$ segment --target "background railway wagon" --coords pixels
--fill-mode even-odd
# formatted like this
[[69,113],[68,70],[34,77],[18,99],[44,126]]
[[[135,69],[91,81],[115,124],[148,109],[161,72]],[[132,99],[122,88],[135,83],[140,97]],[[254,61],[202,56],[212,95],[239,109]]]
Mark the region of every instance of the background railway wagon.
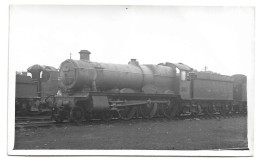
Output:
[[59,85],[58,78],[58,71],[56,68],[49,66],[40,65],[36,64],[28,68],[27,71],[33,76],[27,76],[27,72],[23,72],[23,75],[17,75],[16,78],[16,113],[21,113],[25,114],[31,112],[37,112],[48,111],[50,110],[45,103],[44,99],[49,96],[57,93]]
[[16,77],[16,91],[15,95],[16,99],[16,104],[15,108],[16,112],[25,112],[29,110],[33,110],[33,107],[32,107],[35,102],[36,101],[40,99],[37,92],[38,88],[38,83],[32,80],[33,79],[29,76],[27,76],[27,73],[23,73],[21,74],[17,74]]
[[234,105],[235,110],[239,111],[240,112],[247,112],[247,77],[244,75],[240,74],[237,74],[232,76],[233,79],[234,77],[234,91],[233,89],[234,94],[234,98],[235,106]]
[[239,101],[246,102],[247,100],[247,77],[244,75],[239,74],[231,76],[234,78],[234,100]]

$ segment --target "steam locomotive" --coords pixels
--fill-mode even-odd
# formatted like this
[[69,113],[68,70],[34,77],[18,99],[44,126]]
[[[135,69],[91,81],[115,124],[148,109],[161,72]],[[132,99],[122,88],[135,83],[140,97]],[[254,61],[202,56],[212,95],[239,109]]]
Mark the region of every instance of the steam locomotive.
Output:
[[125,120],[128,120],[134,117],[150,118],[160,116],[164,116],[170,118],[187,114],[194,115],[205,114],[209,115],[216,114],[226,115],[226,114],[246,112],[247,105],[246,80],[246,76],[240,74],[232,76],[222,75],[207,71],[199,72],[184,64],[180,63],[171,63],[167,62],[156,65],[149,64],[145,65],[140,65],[136,59],[132,59],[127,65],[119,64],[98,63],[90,61],[90,52],[87,50],[80,50],[80,60],[76,60],[68,59],[61,63],[59,71],[59,79],[64,91],[59,91],[57,95],[49,96],[46,100],[53,108],[52,118],[59,123],[65,120],[76,122],[98,118],[108,121],[115,117]]
[[[49,66],[35,64],[35,65],[30,66],[27,70],[27,72],[17,73],[16,76],[16,82],[15,107],[16,115],[38,114],[42,112],[49,111],[51,111],[46,104],[44,100],[44,99],[50,95],[55,94],[57,93],[58,89],[58,71],[56,68]],[[30,77],[28,74],[29,72],[31,75]]]

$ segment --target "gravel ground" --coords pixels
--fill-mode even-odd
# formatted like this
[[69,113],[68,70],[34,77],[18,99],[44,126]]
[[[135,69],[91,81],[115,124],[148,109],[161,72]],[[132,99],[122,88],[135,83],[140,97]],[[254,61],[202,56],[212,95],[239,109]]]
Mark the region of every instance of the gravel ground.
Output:
[[124,122],[120,121],[116,121],[109,123],[98,123],[98,122],[76,126],[77,125],[69,125],[35,128],[20,128],[15,130],[15,144],[14,149],[128,149],[151,150],[199,150],[248,148],[247,135],[247,117],[240,117],[238,118],[233,118],[202,120],[195,119],[189,120],[167,121],[166,119],[146,120],[133,120]]

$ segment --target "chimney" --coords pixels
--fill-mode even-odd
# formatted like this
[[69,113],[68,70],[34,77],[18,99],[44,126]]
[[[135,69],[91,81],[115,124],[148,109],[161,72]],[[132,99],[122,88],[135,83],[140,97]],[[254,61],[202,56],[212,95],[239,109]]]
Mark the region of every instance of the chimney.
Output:
[[79,52],[80,56],[80,60],[83,60],[90,61],[90,56],[88,56],[92,53],[87,50],[82,50]]
[[131,59],[129,63],[128,64],[132,65],[139,66],[139,62],[135,59]]

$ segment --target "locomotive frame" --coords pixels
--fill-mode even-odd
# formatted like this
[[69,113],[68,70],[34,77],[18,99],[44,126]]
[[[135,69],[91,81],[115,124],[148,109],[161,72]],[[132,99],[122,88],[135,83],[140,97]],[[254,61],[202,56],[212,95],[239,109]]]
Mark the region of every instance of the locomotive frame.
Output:
[[183,115],[195,115],[204,114],[208,115],[217,114],[225,115],[237,112],[246,112],[247,105],[245,99],[243,102],[233,97],[234,88],[234,84],[240,85],[245,83],[241,81],[241,77],[245,79],[245,75],[234,80],[234,77],[217,74],[212,72],[198,72],[188,66],[181,63],[176,64],[167,62],[156,65],[140,65],[134,58],[126,65],[108,64],[91,62],[89,59],[90,52],[86,50],[80,50],[80,60],[66,60],[61,64],[60,73],[61,82],[65,90],[57,95],[48,97],[46,101],[52,108],[52,118],[59,123],[66,119],[73,122],[78,122],[98,118],[106,121],[110,120],[114,117],[120,118],[124,120],[128,120],[134,117],[138,118],[141,117],[147,119],[158,116],[164,116],[170,118]]

